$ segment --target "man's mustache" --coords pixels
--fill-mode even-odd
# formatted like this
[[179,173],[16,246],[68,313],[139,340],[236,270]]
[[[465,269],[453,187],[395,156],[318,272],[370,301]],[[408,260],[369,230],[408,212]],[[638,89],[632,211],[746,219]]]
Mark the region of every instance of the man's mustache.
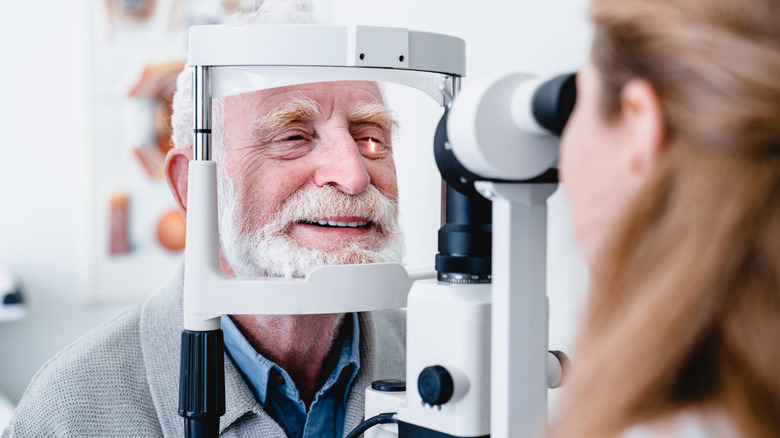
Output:
[[354,227],[360,226],[375,225],[381,230],[391,228],[397,220],[398,203],[372,184],[361,193],[353,195],[344,193],[330,185],[321,187],[311,187],[294,192],[277,210],[271,222],[268,231],[283,232],[293,224],[301,222],[328,222],[328,225]]

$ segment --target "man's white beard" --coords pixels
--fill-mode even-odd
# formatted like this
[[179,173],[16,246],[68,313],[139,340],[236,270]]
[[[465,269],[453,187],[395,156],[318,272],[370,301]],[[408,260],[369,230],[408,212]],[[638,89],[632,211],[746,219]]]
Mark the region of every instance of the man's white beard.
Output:
[[[281,276],[291,269],[294,276],[304,277],[314,268],[325,265],[389,262],[400,262],[405,251],[403,235],[399,225],[397,203],[391,200],[373,185],[359,195],[347,195],[328,185],[319,188],[313,187],[297,191],[287,198],[267,224],[255,232],[247,231],[248,215],[238,210],[239,204],[228,175],[220,175],[219,193],[220,201],[219,223],[221,244],[225,258],[239,278],[253,278],[267,276]],[[347,240],[338,244],[331,250],[310,249],[302,246],[287,234],[290,226],[301,220],[323,219],[329,217],[368,217],[380,234],[379,241],[371,247],[357,241]]]

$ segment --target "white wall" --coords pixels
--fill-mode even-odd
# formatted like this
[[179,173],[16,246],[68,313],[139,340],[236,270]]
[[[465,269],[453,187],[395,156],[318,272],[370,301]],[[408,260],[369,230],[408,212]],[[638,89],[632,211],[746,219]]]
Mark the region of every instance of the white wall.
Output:
[[0,25],[3,59],[0,75],[2,101],[0,108],[0,265],[19,276],[25,287],[29,313],[24,320],[0,325],[0,391],[16,403],[37,369],[60,349],[97,325],[123,310],[127,305],[87,305],[80,300],[80,284],[85,266],[86,187],[88,171],[85,143],[89,141],[87,22],[87,0],[64,1],[49,0],[30,2],[7,2],[4,6]]
[[[30,312],[25,320],[0,325],[0,392],[17,402],[31,377],[47,358],[87,331],[126,308],[131,304],[97,305],[84,303],[80,289],[86,266],[88,168],[89,106],[88,0],[69,1],[43,0],[32,2],[11,2],[4,7],[0,32],[4,58],[0,74],[3,100],[0,110],[0,265],[19,275],[24,283]],[[544,75],[573,70],[585,60],[590,36],[585,0],[510,1],[416,0],[320,0],[315,3],[324,16],[337,24],[362,24],[395,26],[451,34],[467,40],[468,77],[477,77],[500,70],[521,70]],[[574,330],[574,320],[581,305],[586,278],[584,268],[574,248],[561,189],[550,199],[549,268],[548,280],[551,309],[550,347],[569,350]],[[424,188],[403,182],[414,179],[399,166],[402,194],[415,209],[428,204],[438,191],[435,181]],[[412,258],[436,242],[433,236],[412,234],[409,245]],[[404,216],[407,223],[415,221],[408,212]]]

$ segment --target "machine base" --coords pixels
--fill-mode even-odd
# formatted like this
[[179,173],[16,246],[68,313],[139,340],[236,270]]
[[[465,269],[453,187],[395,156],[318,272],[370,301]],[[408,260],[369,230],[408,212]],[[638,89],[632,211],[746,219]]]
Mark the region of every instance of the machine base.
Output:
[[491,435],[483,435],[471,437],[464,437],[447,434],[412,424],[401,421],[398,422],[399,433],[399,438],[487,438]]

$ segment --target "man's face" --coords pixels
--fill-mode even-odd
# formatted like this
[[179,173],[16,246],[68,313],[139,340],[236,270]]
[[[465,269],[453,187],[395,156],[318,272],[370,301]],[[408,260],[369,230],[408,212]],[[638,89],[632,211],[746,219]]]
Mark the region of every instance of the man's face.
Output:
[[403,245],[397,225],[397,187],[391,140],[395,119],[384,106],[378,86],[370,82],[334,82],[299,85],[265,90],[227,97],[224,101],[225,129],[223,142],[225,161],[220,178],[221,213],[220,228],[224,257],[238,276],[280,275],[285,268],[291,268],[299,275],[304,275],[312,268],[323,264],[400,261]]

